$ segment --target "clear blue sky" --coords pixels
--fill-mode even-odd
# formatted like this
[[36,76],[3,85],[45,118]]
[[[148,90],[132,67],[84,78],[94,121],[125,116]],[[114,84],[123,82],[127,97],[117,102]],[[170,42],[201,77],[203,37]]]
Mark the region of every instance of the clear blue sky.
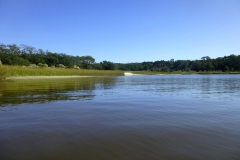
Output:
[[0,43],[7,44],[15,44],[19,45],[24,44],[40,49],[47,50],[54,52],[80,56],[89,55],[95,58],[97,63],[104,60],[123,63],[176,59],[174,60],[187,59],[192,60],[199,59],[204,56],[209,56],[215,58],[231,54],[240,55],[240,0],[0,0]]

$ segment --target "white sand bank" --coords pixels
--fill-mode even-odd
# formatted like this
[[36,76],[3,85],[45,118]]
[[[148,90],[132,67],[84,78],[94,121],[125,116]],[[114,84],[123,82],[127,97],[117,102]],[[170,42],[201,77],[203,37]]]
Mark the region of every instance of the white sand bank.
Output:
[[141,74],[134,74],[130,72],[125,72],[124,75],[126,76],[130,76],[143,75]]

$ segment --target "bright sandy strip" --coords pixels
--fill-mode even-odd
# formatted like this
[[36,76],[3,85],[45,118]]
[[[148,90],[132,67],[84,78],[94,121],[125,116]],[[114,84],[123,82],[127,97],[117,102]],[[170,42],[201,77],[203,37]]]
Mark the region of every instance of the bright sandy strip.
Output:
[[140,75],[144,75],[142,74],[134,74],[129,72],[125,72],[124,75],[127,76],[131,76]]
[[19,76],[17,77],[8,77],[5,79],[52,79],[57,78],[55,79],[60,78],[75,78],[90,77],[95,77],[93,76]]
[[[124,75],[127,76],[135,76],[148,75],[148,74],[136,74],[129,72],[125,72]],[[153,75],[169,75],[167,74],[151,74]],[[180,74],[173,74],[176,75],[182,75]],[[150,75],[150,74],[149,74],[149,75]]]

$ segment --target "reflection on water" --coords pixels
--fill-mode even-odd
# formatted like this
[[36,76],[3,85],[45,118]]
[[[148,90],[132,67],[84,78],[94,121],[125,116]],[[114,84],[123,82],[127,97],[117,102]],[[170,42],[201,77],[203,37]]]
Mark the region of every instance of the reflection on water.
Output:
[[10,82],[1,82],[0,95],[0,106],[8,105],[10,104],[15,105],[25,103],[43,103],[60,100],[72,100],[87,99],[91,99],[95,96],[94,91],[96,89],[96,85],[99,86],[99,85],[105,88],[110,88],[114,85],[115,77],[110,78],[105,77],[101,78],[93,77],[84,77],[82,78],[60,79],[41,79],[21,80],[17,80]]
[[118,77],[103,77],[54,80],[24,80],[1,84],[1,99],[0,116],[0,160],[10,159],[21,160],[31,159],[38,160],[80,159],[95,160],[117,159],[122,160],[128,160],[190,159],[240,159],[240,111],[239,107],[240,93],[240,75],[166,75],[164,76],[140,76]]

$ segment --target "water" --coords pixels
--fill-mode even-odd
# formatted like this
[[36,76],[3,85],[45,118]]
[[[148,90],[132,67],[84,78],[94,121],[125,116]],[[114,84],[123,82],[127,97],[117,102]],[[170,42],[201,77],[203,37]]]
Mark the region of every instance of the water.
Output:
[[141,160],[178,159],[240,159],[240,107],[239,103],[240,97],[240,75],[160,75],[156,76],[138,76],[104,77],[61,79],[29,80],[19,80],[11,82],[2,82],[0,88],[0,160],[24,160],[33,159],[37,160],[82,159],[104,160],[108,159],[127,160],[137,159]]

